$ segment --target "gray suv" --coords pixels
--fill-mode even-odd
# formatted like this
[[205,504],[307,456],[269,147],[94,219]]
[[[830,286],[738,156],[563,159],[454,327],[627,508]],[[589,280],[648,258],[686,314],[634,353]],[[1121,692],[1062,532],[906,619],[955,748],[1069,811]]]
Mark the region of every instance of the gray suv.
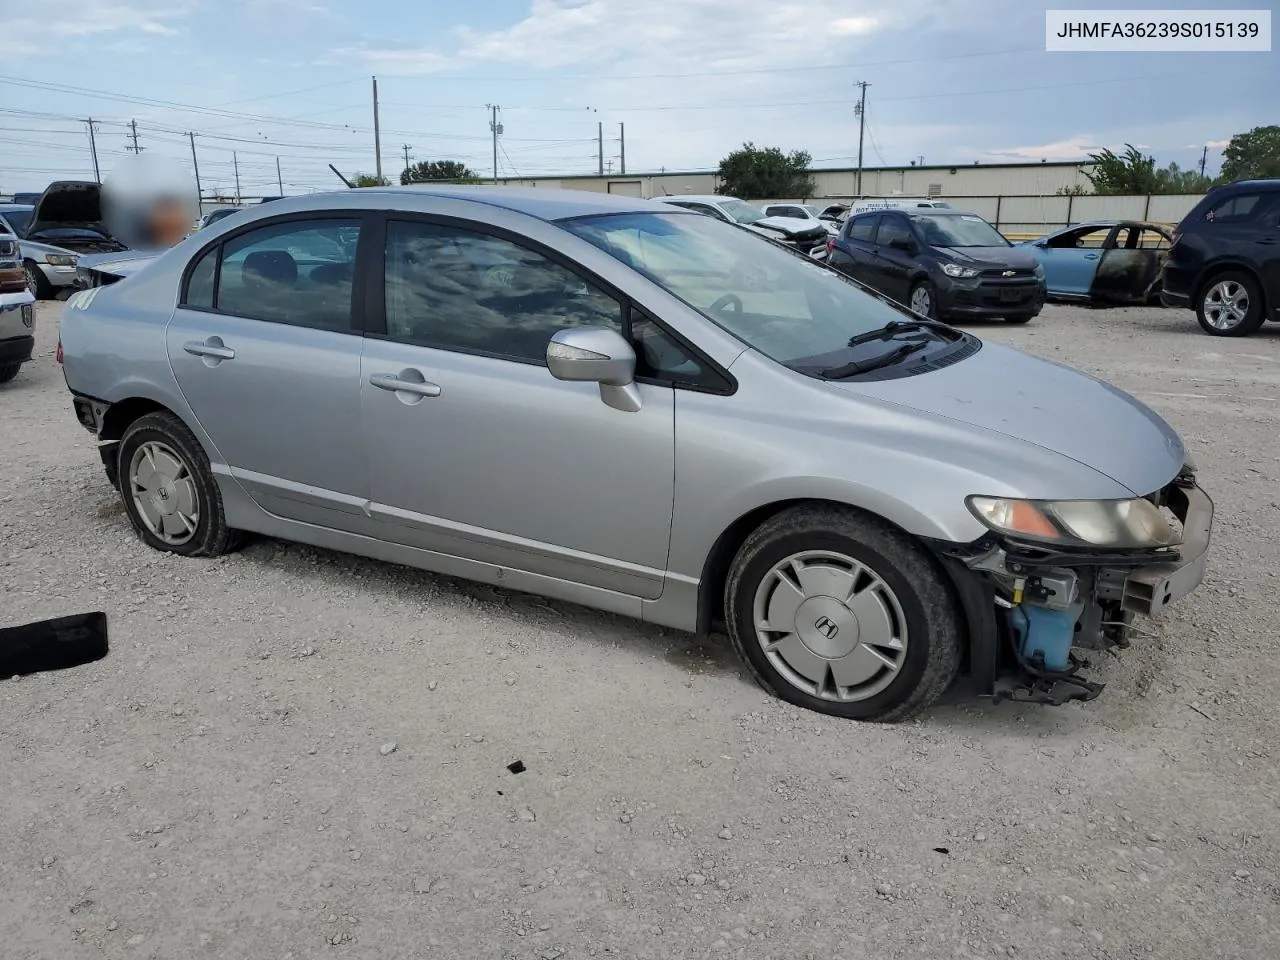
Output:
[[204,229],[118,282],[74,293],[60,328],[65,375],[80,422],[93,434],[137,534],[153,548],[189,556],[216,556],[250,533],[280,537],[577,602],[682,630],[709,631],[719,623],[764,687],[802,707],[860,719],[900,719],[930,704],[965,670],[981,691],[1052,703],[1098,695],[1072,648],[1127,646],[1132,615],[1154,613],[1193,590],[1203,579],[1213,509],[1175,432],[1144,405],[1097,379],[915,316],[814,260],[714,219],[662,203],[572,191],[415,185],[283,199]]

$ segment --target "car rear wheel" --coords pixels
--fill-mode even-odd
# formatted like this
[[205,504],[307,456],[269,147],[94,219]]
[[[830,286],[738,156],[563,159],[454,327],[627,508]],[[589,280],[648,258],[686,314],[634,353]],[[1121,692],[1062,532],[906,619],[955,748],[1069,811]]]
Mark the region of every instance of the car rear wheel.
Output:
[[912,311],[923,317],[930,319],[936,319],[936,294],[932,284],[927,281],[920,281],[911,290],[908,305]]
[[34,261],[26,260],[23,265],[24,274],[29,291],[38,300],[46,300],[51,299],[55,296],[53,288],[38,265]]
[[1260,328],[1265,318],[1264,306],[1260,289],[1251,276],[1243,272],[1233,271],[1215,275],[1200,292],[1196,305],[1197,318],[1204,332],[1216,336],[1247,336]]
[[237,532],[227,527],[221,496],[209,466],[208,459],[196,438],[181,420],[167,412],[154,412],[139,418],[127,428],[118,447],[118,483],[127,514],[139,536],[152,548],[187,556],[214,557],[234,548],[238,540]]
[[961,658],[961,628],[956,604],[936,564],[917,543],[884,523],[850,508],[814,504],[788,509],[765,522],[744,543],[731,567],[726,587],[726,622],[733,645],[764,689],[789,702],[822,713],[853,719],[890,721],[908,718],[936,701],[957,676]]
[[10,381],[16,377],[21,365],[16,363],[11,363],[7,364],[0,364],[0,383],[5,383]]

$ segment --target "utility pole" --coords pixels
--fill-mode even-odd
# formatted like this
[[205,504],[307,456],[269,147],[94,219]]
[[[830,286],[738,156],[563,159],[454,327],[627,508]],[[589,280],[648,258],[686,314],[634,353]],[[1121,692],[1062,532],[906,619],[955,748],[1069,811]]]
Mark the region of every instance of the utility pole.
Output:
[[612,158],[610,158],[606,161],[607,173],[610,175],[612,175],[613,164],[614,162]]
[[101,182],[101,179],[97,154],[96,150],[95,127],[95,123],[91,117],[87,119],[89,138],[94,171],[95,181]]
[[132,150],[136,155],[139,154],[141,149],[138,143],[138,137],[136,121],[131,119],[129,125],[131,133],[126,136],[132,139],[132,146],[126,148]]
[[604,174],[603,136],[602,131],[602,122],[598,122],[598,175],[603,176]]
[[625,159],[625,124],[620,122],[620,174],[624,176],[626,172]]
[[235,173],[236,193],[236,202],[238,206],[241,201],[241,191],[240,180],[238,170],[238,158],[236,152],[233,151],[233,165]]
[[1202,150],[1202,157],[1199,164],[1199,172],[1202,178],[1203,177],[1207,161],[1207,143]]
[[375,144],[376,174],[378,178],[382,178],[382,167],[380,141],[379,112],[377,81],[376,76],[372,78],[373,116]]
[[498,137],[503,131],[503,126],[496,120],[500,105],[488,105],[491,112],[490,128],[492,133],[493,169],[493,182],[495,185],[498,181]]
[[203,199],[202,194],[198,162],[194,141],[194,133],[189,131],[189,138],[190,142],[197,189],[198,202]]
[[924,155],[918,155],[918,165],[923,168],[925,161]]
[[865,113],[866,89],[869,84],[864,81],[859,81],[855,85],[860,87],[861,91],[860,100],[855,109],[859,119],[859,131],[856,190],[858,197],[862,197],[863,189],[863,151],[865,127]]
[[278,187],[280,195],[283,196],[283,187],[281,170],[279,157],[277,155],[276,159],[277,175]]
[[404,155],[404,169],[408,170],[410,163],[410,154],[411,146],[405,143],[402,147]]

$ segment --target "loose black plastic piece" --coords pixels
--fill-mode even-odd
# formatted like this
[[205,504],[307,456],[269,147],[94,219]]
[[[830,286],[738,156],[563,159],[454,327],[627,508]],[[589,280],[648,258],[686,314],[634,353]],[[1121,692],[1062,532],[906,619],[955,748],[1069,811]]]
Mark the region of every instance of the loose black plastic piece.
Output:
[[104,658],[108,652],[107,618],[104,612],[74,615],[13,627],[0,627],[0,679],[84,665]]

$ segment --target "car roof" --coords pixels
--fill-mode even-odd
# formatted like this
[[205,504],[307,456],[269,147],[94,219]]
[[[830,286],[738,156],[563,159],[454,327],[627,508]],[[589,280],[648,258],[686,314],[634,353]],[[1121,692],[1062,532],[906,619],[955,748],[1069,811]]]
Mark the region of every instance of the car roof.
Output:
[[1168,231],[1169,225],[1153,221],[1121,219],[1109,219],[1105,220],[1087,221],[1075,223],[1052,232],[1054,235],[1085,228],[1091,228],[1095,229],[1110,228],[1117,226],[1135,226]]
[[34,206],[29,204],[7,203],[0,203],[0,213],[18,211],[29,211],[34,210]]
[[[477,185],[434,185],[419,184],[406,186],[358,188],[360,193],[389,200],[427,196],[469,201],[505,209],[547,221],[602,214],[653,212],[653,201],[583,190]],[[322,203],[324,194],[313,194],[303,198],[282,198],[271,203],[272,212],[287,205],[296,209],[300,200]]]
[[668,197],[654,198],[656,199],[668,202],[681,201],[696,201],[714,203],[722,202],[728,200],[738,199],[738,198],[722,195],[677,195]]

